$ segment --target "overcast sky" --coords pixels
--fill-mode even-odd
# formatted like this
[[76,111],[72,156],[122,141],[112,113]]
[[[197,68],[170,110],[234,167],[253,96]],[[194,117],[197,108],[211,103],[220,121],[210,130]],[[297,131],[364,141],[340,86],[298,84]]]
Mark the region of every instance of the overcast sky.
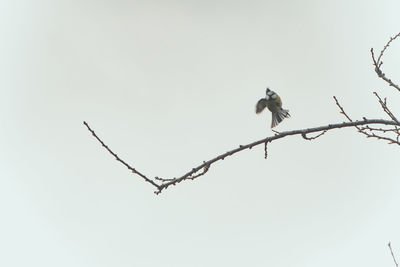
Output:
[[[120,0],[20,1],[2,0],[0,4],[0,91],[0,252],[0,266],[80,267],[131,266],[146,267],[295,266],[299,267],[376,266],[394,266],[387,244],[390,240],[400,261],[400,202],[399,147],[363,137],[353,129],[335,130],[314,141],[307,141],[298,136],[281,139],[269,145],[269,158],[265,160],[262,146],[239,153],[214,165],[206,176],[179,184],[156,196],[153,187],[133,175],[107,153],[81,124],[85,119],[119,156],[147,175],[169,178],[180,176],[202,162],[234,148],[272,135],[270,112],[255,115],[254,108],[268,86],[279,94],[292,116],[275,129],[283,131],[319,126],[344,121],[331,97],[335,95],[353,118],[386,118],[372,92],[376,91],[386,98],[394,113],[400,114],[400,94],[375,76],[369,51],[372,46],[379,51],[391,37],[400,31],[400,1],[217,1],[128,1]],[[400,82],[400,39],[388,49],[382,69],[395,81]]]

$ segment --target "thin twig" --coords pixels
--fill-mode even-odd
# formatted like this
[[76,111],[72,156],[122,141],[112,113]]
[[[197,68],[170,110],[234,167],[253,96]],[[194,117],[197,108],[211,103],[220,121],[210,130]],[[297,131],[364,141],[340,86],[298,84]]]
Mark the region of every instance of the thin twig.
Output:
[[361,130],[366,131],[364,130],[373,131],[386,133],[389,132],[393,132],[397,134],[399,134],[399,131],[400,129],[396,127],[394,128],[386,128],[388,129],[381,128],[377,128],[371,127],[368,125],[362,127],[361,128],[360,126]]
[[399,91],[400,91],[400,87],[396,84],[390,79],[386,77],[385,73],[381,70],[381,67],[383,63],[382,58],[387,49],[390,45],[392,41],[393,41],[397,38],[400,37],[400,33],[399,33],[393,37],[389,38],[391,39],[389,40],[381,51],[379,56],[376,60],[373,48],[370,50],[373,62],[373,64],[375,67],[375,71],[379,77],[385,81],[391,86],[395,88]]
[[157,188],[159,190],[160,190],[160,186],[140,172],[138,171],[123,160],[106,145],[97,135],[90,127],[85,121],[83,123],[92,134],[101,144],[111,155],[113,155],[116,160],[120,162],[124,165],[135,174],[139,175],[141,177],[147,182],[151,184]]
[[267,159],[268,157],[268,151],[267,146],[268,142],[265,142],[264,149],[264,158]]
[[395,144],[400,145],[400,143],[397,137],[396,136],[396,140],[392,138],[385,136],[378,135],[374,133],[371,134],[362,132],[363,134],[367,136],[367,138],[376,138],[376,139],[388,141],[388,144]]
[[394,262],[396,266],[397,267],[398,267],[398,264],[394,255],[391,245],[390,241],[388,244],[388,246],[389,248]]
[[[392,131],[392,132],[396,134],[396,139],[391,138],[386,136],[382,136],[377,134],[374,132],[374,128],[369,127],[369,125],[366,125],[366,127],[354,126],[358,131],[360,133],[364,135],[368,138],[376,138],[376,139],[388,141],[389,144],[396,144],[400,145],[399,141],[400,135],[397,129]],[[348,114],[346,113],[344,109],[340,104],[336,97],[335,96],[333,97],[336,103],[340,110],[340,113],[344,115],[351,123],[353,121],[352,120]],[[385,130],[381,129],[377,132],[389,132],[389,130]],[[398,124],[395,126],[400,125],[400,124],[397,120],[392,121]],[[364,121],[368,121],[364,116]],[[382,104],[386,105],[387,104],[382,102]],[[388,112],[390,112],[391,113],[389,109]],[[395,118],[394,115],[393,118]],[[378,97],[380,100],[379,96]]]
[[376,97],[377,97],[379,102],[381,106],[384,111],[390,118],[398,123],[400,122],[397,119],[390,110],[387,106],[387,105],[386,97],[383,102],[381,98],[376,92],[373,92]]
[[305,140],[309,140],[310,141],[318,138],[325,134],[327,131],[322,131],[322,132],[315,136],[311,137],[307,137],[306,133],[303,133],[302,136]]
[[400,37],[400,33],[399,33],[393,37],[390,38],[390,39],[381,51],[377,61],[380,62],[381,62],[381,58],[382,58],[386,50],[390,45],[392,41],[394,41],[396,38]]
[[340,109],[340,113],[344,115],[348,120],[350,122],[354,121],[349,117],[349,116],[344,110],[344,109],[340,104],[336,97],[337,96],[333,96],[334,99],[336,104],[339,108]]

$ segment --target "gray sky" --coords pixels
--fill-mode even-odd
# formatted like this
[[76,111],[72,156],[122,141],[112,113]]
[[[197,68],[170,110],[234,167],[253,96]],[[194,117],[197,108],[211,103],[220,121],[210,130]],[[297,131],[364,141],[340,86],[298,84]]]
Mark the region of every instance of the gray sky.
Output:
[[[394,113],[400,113],[399,93],[379,79],[373,71],[369,50],[372,46],[379,51],[389,38],[400,31],[400,1],[86,1],[5,1],[0,3],[1,42],[0,157],[0,237],[0,266],[169,266],[173,267],[212,266],[395,266],[386,245],[390,240],[400,260],[400,178],[398,172],[399,147],[363,137],[351,129],[333,131],[312,142],[296,137],[282,139],[269,145],[269,158],[265,161],[262,146],[243,152],[213,166],[206,176],[170,188],[158,196],[153,194],[154,189],[116,162],[90,135],[81,123],[85,119],[115,152],[132,165],[150,176],[178,177],[202,162],[230,149],[272,135],[269,113],[254,114],[254,104],[264,95],[267,85],[279,93],[293,116],[276,127],[280,131],[312,127],[343,121],[331,96],[336,95],[353,118],[386,118],[372,93],[376,91],[387,97]],[[392,45],[385,56],[383,69],[393,79],[399,82],[400,41]]]

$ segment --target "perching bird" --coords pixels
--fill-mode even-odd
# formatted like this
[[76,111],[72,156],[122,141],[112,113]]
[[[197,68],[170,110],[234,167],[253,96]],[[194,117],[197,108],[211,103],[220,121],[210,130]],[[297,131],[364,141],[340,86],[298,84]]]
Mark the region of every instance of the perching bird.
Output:
[[270,111],[271,111],[272,115],[272,119],[271,128],[273,128],[279,124],[284,118],[286,118],[290,117],[290,115],[288,110],[282,109],[282,102],[280,97],[274,92],[268,88],[266,90],[266,97],[261,99],[257,102],[256,109],[256,113],[258,114],[262,112],[267,106]]

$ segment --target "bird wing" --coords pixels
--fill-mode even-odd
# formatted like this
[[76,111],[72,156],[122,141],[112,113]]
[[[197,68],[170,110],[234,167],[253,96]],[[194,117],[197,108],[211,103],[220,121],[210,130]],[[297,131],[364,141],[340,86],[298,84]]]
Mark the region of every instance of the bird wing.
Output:
[[256,113],[258,114],[264,110],[267,105],[267,100],[264,98],[263,98],[259,100],[256,105]]

